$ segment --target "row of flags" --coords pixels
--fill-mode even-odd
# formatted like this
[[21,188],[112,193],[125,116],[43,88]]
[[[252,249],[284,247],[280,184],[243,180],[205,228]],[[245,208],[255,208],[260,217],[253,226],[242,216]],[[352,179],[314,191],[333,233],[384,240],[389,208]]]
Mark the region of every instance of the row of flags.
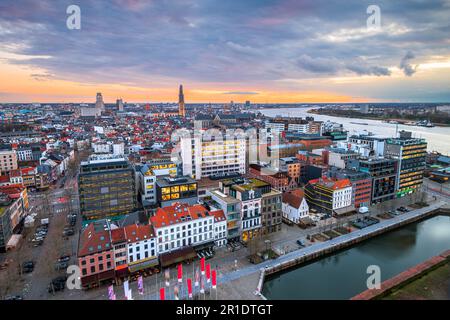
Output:
[[[197,267],[195,271],[194,279],[190,278],[186,278],[187,298],[192,299],[194,294],[194,290],[198,288],[200,290],[195,290],[201,294],[205,294],[205,289],[210,288],[218,290],[217,289],[217,270],[211,270],[211,265],[206,263],[205,258],[201,258],[200,263],[200,273]],[[183,268],[182,264],[178,264],[177,269],[177,283],[171,291],[170,278],[170,270],[166,269],[164,273],[165,287],[159,287],[159,300],[168,300],[169,293],[173,290],[173,295],[175,300],[180,300],[180,295],[185,296],[183,281]],[[133,300],[132,295],[132,291],[129,287],[129,281],[127,280],[123,283],[124,295],[127,300]],[[139,275],[137,284],[139,295],[144,295],[144,288],[143,277]],[[116,300],[116,296],[113,285],[108,286],[108,300]],[[217,297],[217,290],[216,292]]]

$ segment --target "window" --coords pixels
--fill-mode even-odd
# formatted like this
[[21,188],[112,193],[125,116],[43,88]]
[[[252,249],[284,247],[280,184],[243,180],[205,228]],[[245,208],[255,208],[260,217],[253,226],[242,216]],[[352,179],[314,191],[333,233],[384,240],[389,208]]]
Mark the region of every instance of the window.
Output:
[[82,275],[86,275],[87,273],[87,272],[86,268],[83,268],[82,271]]
[[95,273],[95,266],[91,266],[91,273]]

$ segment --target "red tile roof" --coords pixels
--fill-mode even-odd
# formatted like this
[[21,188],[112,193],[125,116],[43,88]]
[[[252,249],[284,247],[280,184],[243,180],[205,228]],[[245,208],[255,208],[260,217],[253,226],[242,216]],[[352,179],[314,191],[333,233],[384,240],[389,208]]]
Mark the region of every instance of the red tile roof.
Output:
[[296,189],[291,191],[283,193],[282,198],[282,202],[287,203],[292,207],[297,208],[299,208],[302,202],[302,200],[304,196],[304,191],[301,189]]
[[109,231],[105,230],[97,231],[95,230],[94,223],[91,223],[80,235],[78,256],[81,257],[98,253],[106,251],[112,250]]
[[330,189],[337,190],[337,189],[341,189],[352,186],[350,179],[343,179],[335,180],[327,178],[317,178],[319,179],[310,180],[309,183],[312,184],[319,184]]
[[119,228],[115,229],[112,229],[111,232],[111,240],[113,244],[121,242],[125,242],[126,240],[125,232],[124,228]]
[[226,219],[226,218],[224,214],[223,210],[218,210],[210,212],[214,217],[215,218],[215,222],[219,222],[227,220]]
[[123,228],[125,232],[125,238],[126,236],[128,242],[136,242],[146,240],[155,237],[154,232],[152,225],[144,225],[132,224],[134,225],[129,225]]
[[206,217],[209,215],[209,211],[202,205],[198,204],[191,206],[187,204],[183,203],[175,203],[171,206],[169,206],[162,208],[158,208],[155,215],[150,218],[151,224],[156,228],[164,227],[188,221],[189,217],[193,220]]

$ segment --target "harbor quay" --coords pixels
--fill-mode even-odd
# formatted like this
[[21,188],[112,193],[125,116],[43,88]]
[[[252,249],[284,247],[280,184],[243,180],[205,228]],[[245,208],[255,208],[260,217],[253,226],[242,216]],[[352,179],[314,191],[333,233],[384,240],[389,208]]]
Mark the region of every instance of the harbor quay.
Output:
[[[203,300],[210,300],[217,299],[221,300],[234,299],[255,300],[265,300],[262,291],[265,279],[276,273],[301,266],[303,264],[318,259],[354,245],[371,238],[420,220],[431,217],[438,214],[450,214],[450,209],[447,203],[443,201],[438,201],[428,206],[405,213],[388,220],[383,220],[376,224],[335,238],[324,242],[315,243],[307,247],[290,252],[275,259],[258,264],[249,264],[237,270],[219,272],[218,277],[218,289],[209,291],[204,295],[195,296],[194,299]],[[159,296],[156,290],[150,290],[145,296],[136,296],[136,299],[157,300]]]

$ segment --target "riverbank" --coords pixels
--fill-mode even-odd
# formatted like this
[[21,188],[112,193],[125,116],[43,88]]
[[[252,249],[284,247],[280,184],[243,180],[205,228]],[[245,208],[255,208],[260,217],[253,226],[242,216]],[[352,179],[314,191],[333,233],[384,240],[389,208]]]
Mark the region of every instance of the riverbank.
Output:
[[366,300],[381,299],[390,294],[394,291],[399,289],[407,285],[429,273],[436,269],[445,265],[450,262],[450,249],[441,254],[433,257],[401,273],[396,276],[385,281],[381,284],[380,289],[369,289],[355,296],[350,300]]
[[383,297],[382,300],[450,300],[450,261],[447,260],[447,263],[430,271],[409,283],[396,289],[388,295]]
[[282,257],[281,261],[265,267],[261,271],[262,274],[257,285],[258,290],[262,290],[265,279],[274,277],[291,269],[296,269],[303,265],[308,265],[315,261],[321,260],[328,256],[335,256],[338,252],[353,246],[359,243],[377,236],[421,220],[430,218],[436,215],[448,215],[448,211],[442,211],[441,207],[445,204],[442,203],[416,210],[379,223],[361,230],[342,236],[333,239],[322,243],[318,243],[307,248],[302,249]]
[[[419,121],[423,120],[423,118],[407,119],[400,118],[384,117],[378,117],[371,115],[362,113],[348,114],[344,114],[340,113],[335,110],[323,110],[319,111],[318,109],[311,109],[306,112],[310,114],[329,116],[341,118],[354,119],[362,119],[382,121],[396,121],[400,124],[405,125],[410,122]],[[450,127],[450,124],[437,122],[433,121],[434,126],[439,127]],[[415,127],[416,125],[410,125]]]

